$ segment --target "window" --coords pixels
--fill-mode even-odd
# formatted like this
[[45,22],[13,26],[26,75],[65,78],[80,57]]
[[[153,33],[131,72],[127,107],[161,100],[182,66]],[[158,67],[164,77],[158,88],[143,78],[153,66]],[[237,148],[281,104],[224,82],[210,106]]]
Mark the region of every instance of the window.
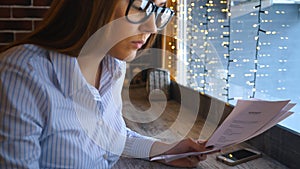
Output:
[[246,99],[253,98],[272,100],[276,100],[289,99],[297,105],[292,109],[295,113],[282,122],[280,124],[300,133],[300,125],[298,125],[300,118],[300,79],[299,75],[300,71],[300,30],[299,7],[295,2],[286,4],[282,1],[274,3],[270,1],[253,0],[247,1],[239,0],[229,2],[225,0],[216,1],[208,0],[172,0],[175,9],[177,8],[177,18],[172,26],[168,28],[175,33],[174,38],[167,38],[166,43],[172,50],[176,51],[176,55],[165,56],[165,61],[163,62],[173,75],[178,83],[215,97],[233,104],[240,98]]

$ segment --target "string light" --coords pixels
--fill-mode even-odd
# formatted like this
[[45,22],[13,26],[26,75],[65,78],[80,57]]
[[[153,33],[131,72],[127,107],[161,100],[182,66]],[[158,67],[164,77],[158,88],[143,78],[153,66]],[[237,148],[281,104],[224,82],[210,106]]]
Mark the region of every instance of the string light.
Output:
[[262,8],[262,0],[259,0],[259,5],[254,6],[255,9],[259,8],[258,9],[257,15],[258,21],[258,23],[252,26],[255,28],[257,28],[257,32],[255,38],[256,42],[254,62],[254,69],[249,71],[253,73],[253,79],[252,81],[248,81],[247,84],[250,86],[252,86],[252,94],[248,97],[253,98],[254,98],[257,90],[256,89],[256,81],[258,76],[257,71],[258,73],[258,63],[259,65],[258,59],[259,53],[261,49],[260,34],[260,32],[264,33],[268,35],[272,33],[269,31],[263,30],[261,27],[261,23],[263,23],[263,21],[261,17],[261,14],[268,14],[268,11],[263,11]]
[[[166,27],[167,31],[169,31],[174,35],[173,38],[169,37],[166,37],[167,42],[166,49],[172,53],[173,54],[167,53],[166,58],[165,64],[166,68],[170,71],[171,75],[176,78],[175,76],[176,74],[177,68],[176,66],[177,58],[173,56],[175,56],[175,53],[180,54],[181,52],[182,51],[176,48],[177,44],[177,31],[178,27],[175,19],[170,23],[169,24],[170,26]],[[178,10],[180,5],[181,4],[178,4],[176,0],[170,0],[168,6],[173,10]],[[178,13],[176,12],[175,14],[177,15]]]
[[230,67],[232,62],[234,62],[234,61],[231,57],[231,52],[235,50],[232,50],[231,47],[231,10],[231,5],[232,4],[228,3],[228,7],[225,9],[221,9],[221,12],[227,13],[228,23],[227,25],[222,25],[221,28],[226,29],[228,29],[222,33],[224,34],[220,36],[222,37],[220,38],[226,38],[226,41],[223,42],[223,46],[227,48],[227,53],[225,54],[224,55],[227,60],[226,69],[226,75],[224,79],[223,78],[224,82],[225,80],[226,86],[224,89],[225,91],[226,92],[221,95],[224,96],[225,96],[228,104],[229,102],[230,101],[235,99],[233,98],[231,98],[230,95],[230,87],[229,82],[230,84],[230,78],[232,77],[230,73]]
[[[187,63],[183,64],[186,77],[185,77],[187,85],[203,94],[211,94],[211,92],[221,89],[218,93],[221,98],[227,100],[227,102],[235,100],[240,97],[233,96],[236,92],[232,92],[233,86],[229,84],[233,83],[242,76],[248,80],[243,88],[249,87],[250,91],[242,96],[253,98],[258,91],[262,91],[267,94],[267,90],[257,90],[256,85],[257,77],[268,77],[268,73],[262,73],[258,70],[269,68],[267,64],[261,66],[262,61],[261,58],[271,56],[267,53],[264,53],[266,48],[269,48],[275,44],[261,41],[265,35],[274,35],[279,33],[267,30],[264,26],[273,22],[273,21],[267,18],[261,18],[261,16],[270,14],[262,6],[260,0],[258,5],[254,6],[255,12],[251,12],[249,15],[258,19],[257,23],[250,25],[249,29],[255,30],[254,40],[245,42],[241,39],[235,39],[239,33],[243,36],[248,30],[243,28],[248,24],[247,20],[240,19],[236,18],[231,20],[231,3],[224,0],[214,2],[210,0],[204,1],[197,0],[181,1],[171,0],[173,4],[170,6],[178,11],[175,13],[184,17],[178,19],[184,20],[174,24],[173,31],[181,34],[177,37],[167,42],[167,46],[173,52],[177,52],[177,56],[184,56]],[[213,57],[219,54],[222,56],[222,64],[224,64],[224,76],[218,77],[214,72],[210,72],[216,62]],[[176,64],[177,58],[169,55],[166,59],[171,62],[165,62],[177,72]],[[250,59],[244,56],[249,53],[244,46],[248,46],[252,48],[251,52],[255,49],[255,57],[251,56]],[[226,84],[220,88],[210,80],[213,78],[217,78]],[[277,50],[288,50],[287,45],[279,45]],[[243,73],[239,71],[250,65],[251,67],[247,72]],[[283,67],[276,70],[279,72],[284,72],[288,70]],[[286,14],[284,11],[278,10],[274,14]],[[283,28],[289,28],[291,25],[279,24]],[[288,37],[280,34],[282,40],[288,40]],[[278,89],[283,90],[285,86],[279,86]],[[182,32],[182,27],[186,27],[185,32]],[[218,52],[210,50],[215,47]],[[220,11],[227,15],[219,15]],[[238,24],[243,25],[240,29]],[[221,25],[221,27],[216,27],[216,25]],[[234,71],[239,72],[234,75]],[[184,48],[188,50],[181,50]],[[183,34],[185,39],[183,39]]]
[[[189,66],[187,66],[187,74],[188,76],[187,81],[187,85],[194,89],[198,86],[194,83],[196,76],[195,78],[195,74],[197,74],[197,69],[195,65],[196,59],[193,57],[194,55],[193,47],[197,45],[194,42],[194,38],[191,38],[194,36],[193,33],[195,29],[193,27],[191,30],[187,30],[188,36],[187,34],[189,45],[189,55]],[[190,21],[192,17],[194,8],[195,7],[194,2],[191,2],[189,7],[187,7],[188,9],[188,16],[187,16]],[[191,23],[192,21],[188,22]]]
[[204,93],[205,94],[206,92],[208,83],[207,82],[208,73],[207,66],[207,55],[209,52],[208,48],[209,46],[208,40],[210,39],[209,36],[209,26],[208,22],[213,23],[212,20],[212,18],[210,16],[210,12],[212,12],[211,5],[208,4],[213,3],[212,1],[208,0],[207,1],[205,6],[204,6],[206,9],[204,14],[206,23],[203,23],[204,27],[205,25],[204,33],[205,31],[204,38],[204,50],[203,61],[204,61],[203,66],[203,72],[202,77],[203,79],[201,81],[202,86],[200,86],[200,92]]
[[[187,43],[189,47],[188,51],[189,64],[187,68],[188,69],[187,74],[187,85],[195,90],[196,90],[203,94],[210,90],[208,87],[210,85],[207,81],[209,70],[207,70],[208,60],[209,56],[212,52],[210,49],[210,44],[207,42],[210,40],[216,39],[216,37],[211,36],[209,32],[216,31],[214,28],[210,28],[209,25],[215,23],[215,18],[210,14],[214,11],[213,7],[215,6],[213,1],[209,0],[205,2],[201,6],[199,0],[195,0],[190,2],[186,8],[188,14],[187,18],[190,18],[195,15],[194,9],[199,10],[203,13],[198,13],[198,17],[193,17],[193,20],[189,20],[183,24],[188,24],[189,31],[187,30],[188,43]],[[196,52],[193,50],[197,48],[201,49]],[[203,43],[199,44],[199,40],[203,40]],[[198,8],[196,4],[199,4]],[[198,22],[199,20],[198,24],[194,24]],[[201,34],[199,37],[199,32]],[[192,72],[189,70],[193,70]]]

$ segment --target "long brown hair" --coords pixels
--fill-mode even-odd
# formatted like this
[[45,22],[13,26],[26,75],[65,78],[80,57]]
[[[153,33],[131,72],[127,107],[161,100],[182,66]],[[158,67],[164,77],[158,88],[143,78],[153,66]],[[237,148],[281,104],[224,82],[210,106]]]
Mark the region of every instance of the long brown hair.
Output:
[[[32,44],[38,45],[44,48],[77,57],[81,49],[85,43],[89,38],[94,33],[101,27],[105,25],[111,21],[114,11],[119,0],[53,0],[51,6],[44,19],[37,29],[21,40],[16,42],[9,46],[9,47],[27,43]],[[156,35],[151,35],[147,43],[143,48],[148,47],[152,45]]]

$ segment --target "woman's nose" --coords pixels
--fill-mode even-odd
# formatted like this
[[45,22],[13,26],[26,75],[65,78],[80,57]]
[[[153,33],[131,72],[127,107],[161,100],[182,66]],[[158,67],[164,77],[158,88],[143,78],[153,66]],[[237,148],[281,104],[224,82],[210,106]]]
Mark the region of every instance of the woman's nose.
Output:
[[143,22],[140,26],[140,31],[147,33],[157,33],[158,30],[157,29],[156,22],[155,13],[152,13],[147,20]]

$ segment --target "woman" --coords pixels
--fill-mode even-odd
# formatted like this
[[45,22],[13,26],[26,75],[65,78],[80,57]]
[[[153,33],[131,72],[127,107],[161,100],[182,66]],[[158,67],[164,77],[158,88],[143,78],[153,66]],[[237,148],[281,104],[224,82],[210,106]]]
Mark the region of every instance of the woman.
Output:
[[[126,62],[134,59],[137,51],[150,46],[155,38],[155,33],[166,25],[174,14],[166,5],[166,0],[157,0],[153,1],[143,0],[97,0],[93,1],[71,0],[54,0],[48,13],[40,27],[24,39],[11,45],[1,54],[0,65],[1,90],[0,113],[0,168],[111,168],[118,159],[121,154],[136,158],[146,158],[162,154],[172,154],[205,150],[204,143],[200,143],[190,139],[185,139],[175,144],[170,145],[148,137],[137,134],[126,127],[121,114],[121,89],[125,71]],[[179,159],[168,163],[160,161],[168,165],[186,167],[193,167],[206,158],[206,155]]]

